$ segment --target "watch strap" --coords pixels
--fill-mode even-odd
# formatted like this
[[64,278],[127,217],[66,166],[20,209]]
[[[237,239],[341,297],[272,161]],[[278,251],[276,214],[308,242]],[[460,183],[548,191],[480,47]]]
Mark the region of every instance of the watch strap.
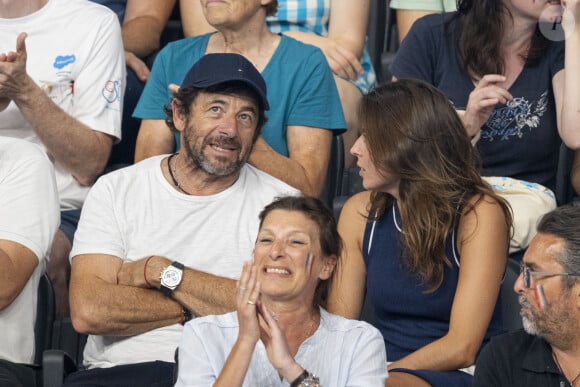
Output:
[[162,284],[161,285],[159,289],[163,295],[164,294],[166,297],[170,297],[173,291],[171,288],[167,287]]
[[181,270],[185,270],[184,269],[185,266],[181,263],[177,261],[174,261],[170,264],[173,266]]
[[290,387],[297,387],[309,376],[309,372],[305,369],[304,370],[290,385]]

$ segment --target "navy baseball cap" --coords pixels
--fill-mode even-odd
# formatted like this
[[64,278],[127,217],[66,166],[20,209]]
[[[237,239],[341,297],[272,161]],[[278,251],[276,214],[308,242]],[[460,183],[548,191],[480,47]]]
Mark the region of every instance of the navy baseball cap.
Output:
[[207,54],[200,58],[191,68],[186,75],[181,85],[181,88],[194,87],[201,88],[205,88],[232,81],[238,81],[243,82],[255,90],[259,97],[259,102],[264,109],[268,111],[269,107],[267,96],[266,85],[263,78],[256,68],[242,55],[231,53],[215,53],[213,54]]

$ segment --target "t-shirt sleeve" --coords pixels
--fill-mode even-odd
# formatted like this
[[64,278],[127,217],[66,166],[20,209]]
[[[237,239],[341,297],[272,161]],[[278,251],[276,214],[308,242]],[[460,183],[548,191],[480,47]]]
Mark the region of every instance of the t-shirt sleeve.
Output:
[[15,148],[0,155],[0,239],[9,240],[21,244],[33,252],[40,261],[47,256],[55,233],[59,224],[59,210],[58,197],[53,166],[44,153],[33,144],[24,143],[20,145],[10,145]]
[[395,58],[390,68],[391,73],[398,79],[409,78],[422,80],[434,85],[434,76],[436,60],[435,56],[436,50],[435,37],[435,33],[425,18],[421,18],[416,21],[402,43],[396,54]]
[[307,126],[327,129],[335,131],[334,134],[338,134],[343,133],[346,129],[346,124],[336,84],[330,68],[322,52],[317,48],[303,63],[299,78],[300,88],[297,96],[293,102],[288,121],[288,125],[294,125]]
[[168,88],[169,82],[167,78],[167,70],[170,63],[170,46],[166,46],[157,55],[153,64],[150,75],[133,113],[133,117],[141,119],[165,119],[166,114],[162,108],[169,103],[171,99],[171,94]]
[[104,254],[116,256],[120,258],[124,258],[126,251],[122,238],[123,234],[119,225],[114,206],[116,196],[114,187],[115,185],[110,183],[107,175],[103,175],[94,185],[89,192],[85,201],[77,229],[75,233],[73,247],[70,255],[71,259],[76,255],[85,254]]
[[121,126],[123,99],[126,81],[126,73],[123,46],[120,27],[117,17],[113,12],[107,12],[98,25],[98,30],[90,35],[95,37],[87,56],[86,64],[75,79],[74,88],[74,102],[72,116],[92,129],[109,134],[119,139],[121,138]]

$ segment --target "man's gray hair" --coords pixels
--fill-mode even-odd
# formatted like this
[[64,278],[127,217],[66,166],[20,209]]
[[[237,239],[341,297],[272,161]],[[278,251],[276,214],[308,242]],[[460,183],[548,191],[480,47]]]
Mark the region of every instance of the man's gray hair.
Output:
[[[542,233],[554,235],[564,240],[564,250],[557,260],[562,266],[565,272],[572,273],[580,273],[580,206],[565,205],[559,207],[543,216],[537,227],[537,231]],[[573,286],[578,277],[563,277],[567,287]]]

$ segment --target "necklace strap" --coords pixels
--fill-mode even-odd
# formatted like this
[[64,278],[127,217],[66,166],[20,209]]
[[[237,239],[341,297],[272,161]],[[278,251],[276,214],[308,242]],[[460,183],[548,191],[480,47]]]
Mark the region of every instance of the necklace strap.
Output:
[[[567,377],[561,366],[557,357],[554,351],[552,349],[552,356],[555,362],[558,369],[563,376],[567,379]],[[580,378],[580,372],[578,372],[574,378],[570,381],[570,385],[573,386],[574,386],[576,381]]]
[[178,153],[178,152],[171,154],[167,159],[167,161],[168,171],[174,185],[177,189],[186,194],[191,196],[192,194],[186,191],[181,185],[177,178],[176,165],[177,160],[176,158],[174,163],[171,162]]

